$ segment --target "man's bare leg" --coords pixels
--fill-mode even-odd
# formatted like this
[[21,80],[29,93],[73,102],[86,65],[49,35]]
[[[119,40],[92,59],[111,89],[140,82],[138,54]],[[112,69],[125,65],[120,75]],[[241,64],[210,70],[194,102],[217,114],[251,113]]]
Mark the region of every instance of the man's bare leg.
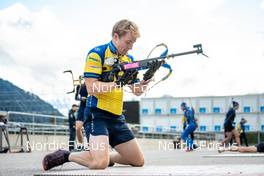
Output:
[[228,142],[230,142],[230,140],[231,140],[233,135],[232,132],[225,132],[226,137],[225,137],[221,143],[222,146]]
[[243,153],[257,153],[257,147],[253,146],[245,147],[240,146],[242,147],[237,147],[237,151]]
[[78,143],[81,144],[83,143],[83,133],[82,132],[83,122],[78,120],[76,122],[76,134]]
[[117,163],[126,165],[130,165],[140,167],[144,165],[144,157],[139,145],[136,139],[133,139],[129,141],[118,145],[114,147],[117,152],[118,153],[113,153],[110,155],[110,159],[112,163]]
[[239,133],[238,132],[235,128],[234,130],[233,128],[232,133],[235,138],[235,140],[238,146],[241,146]]
[[90,145],[89,151],[87,151],[76,153],[71,153],[69,157],[69,161],[71,161],[87,167],[91,169],[104,169],[108,166],[109,160],[109,151],[108,149],[109,145],[109,141],[108,136],[101,135],[97,136],[94,136],[90,135]]
[[229,147],[223,147],[218,149],[218,152],[221,153],[227,151],[235,152],[246,153],[256,153],[257,151],[257,147],[255,146],[244,147],[240,146],[233,146]]

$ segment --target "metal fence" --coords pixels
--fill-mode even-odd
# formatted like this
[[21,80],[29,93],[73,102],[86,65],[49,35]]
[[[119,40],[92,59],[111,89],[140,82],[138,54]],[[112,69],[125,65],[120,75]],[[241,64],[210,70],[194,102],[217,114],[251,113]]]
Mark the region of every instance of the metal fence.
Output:
[[[20,112],[8,111],[7,114],[8,125],[8,129],[9,133],[19,133],[20,127],[27,127],[29,134],[58,135],[69,135],[68,126],[68,118],[64,116],[45,115],[41,114],[28,113]],[[134,133],[136,137],[141,138],[164,139],[176,139],[180,138],[181,132],[175,129],[169,128],[163,128],[159,132],[158,127],[154,126],[149,126],[146,132],[146,127],[138,124],[128,124],[131,129]],[[197,131],[195,134],[195,138],[198,140],[215,141],[220,141],[223,137],[223,132],[204,132]],[[256,143],[264,141],[264,133],[260,131],[255,131],[251,132],[248,132],[247,135],[250,143]]]
[[28,129],[28,133],[33,134],[40,134],[61,135],[68,135],[68,121],[67,117],[63,116],[45,115],[41,114],[27,113],[21,112],[9,111],[8,110],[7,115],[8,125],[7,123],[9,133],[18,133],[20,128],[21,127],[25,127]]

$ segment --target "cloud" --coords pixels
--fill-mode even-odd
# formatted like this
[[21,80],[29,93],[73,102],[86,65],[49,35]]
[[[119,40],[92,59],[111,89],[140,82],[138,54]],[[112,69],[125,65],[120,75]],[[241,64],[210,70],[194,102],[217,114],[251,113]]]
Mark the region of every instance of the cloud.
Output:
[[[45,99],[47,96],[48,92],[54,94],[61,94],[69,86],[69,82],[65,83],[62,76],[62,71],[67,67],[72,66],[76,66],[74,59],[80,57],[77,43],[73,37],[73,35],[69,35],[70,31],[60,22],[54,13],[46,9],[42,9],[38,11],[31,11],[25,6],[21,4],[15,4],[0,11],[0,31],[1,35],[0,42],[0,53],[1,59],[0,63],[1,77],[10,81],[26,90],[41,93],[43,89],[47,93],[42,93],[40,96]],[[72,59],[73,64],[69,63]]]
[[[42,6],[33,11],[22,4],[15,4],[7,8],[0,10],[0,36],[1,76],[28,90],[39,91],[44,96],[49,99],[62,97],[68,99],[74,99],[70,96],[65,96],[65,92],[72,88],[67,74],[62,74],[63,70],[72,69],[76,76],[82,73],[84,61],[88,50],[97,45],[106,43],[110,41],[112,25],[119,19],[126,18],[133,20],[139,25],[141,34],[131,53],[136,59],[144,59],[153,46],[163,42],[168,45],[170,54],[190,50],[193,44],[202,43],[205,51],[211,58],[206,59],[201,56],[194,55],[179,57],[168,61],[174,69],[172,76],[148,92],[146,96],[160,96],[164,93],[176,96],[221,95],[228,94],[253,93],[264,90],[264,83],[259,82],[264,72],[260,67],[263,63],[263,39],[255,32],[262,29],[260,23],[255,18],[245,11],[241,11],[240,6],[232,7],[235,5],[223,0],[214,1],[204,0],[198,2],[193,0],[179,1],[167,0],[169,1],[155,0],[149,1],[137,0],[137,3],[128,1],[114,0],[114,2],[102,1],[83,1],[75,6],[71,4]],[[160,70],[160,78],[167,72]],[[124,99],[136,98],[129,94]],[[241,19],[241,15],[248,17]],[[97,12],[100,5],[100,13]],[[131,10],[126,9],[129,5]]]
[[260,8],[263,9],[264,9],[264,0],[262,0],[260,4]]

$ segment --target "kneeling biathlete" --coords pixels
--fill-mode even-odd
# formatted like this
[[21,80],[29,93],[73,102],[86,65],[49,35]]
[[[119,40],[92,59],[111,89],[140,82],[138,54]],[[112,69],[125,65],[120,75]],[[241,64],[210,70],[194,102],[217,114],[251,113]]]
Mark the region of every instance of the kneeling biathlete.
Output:
[[[112,40],[107,44],[96,47],[89,52],[86,61],[84,75],[86,87],[90,95],[87,100],[87,106],[90,110],[91,115],[90,134],[89,142],[90,150],[77,153],[71,153],[65,150],[59,150],[45,156],[42,163],[45,171],[69,161],[74,162],[92,169],[103,169],[112,164],[116,163],[134,166],[144,166],[144,157],[138,143],[133,134],[126,124],[124,115],[122,115],[123,103],[123,94],[122,87],[117,87],[116,79],[112,82],[101,82],[102,78],[111,70],[111,66],[106,65],[104,62],[106,59],[111,57],[118,58],[118,62],[129,62],[133,61],[133,57],[127,53],[133,46],[139,36],[138,28],[136,24],[127,20],[121,20],[114,25],[112,33]],[[131,89],[135,95],[141,95],[147,87],[149,80],[145,81],[143,80],[136,85],[138,86],[130,85]],[[109,150],[109,144],[114,148],[116,152],[110,155]]]

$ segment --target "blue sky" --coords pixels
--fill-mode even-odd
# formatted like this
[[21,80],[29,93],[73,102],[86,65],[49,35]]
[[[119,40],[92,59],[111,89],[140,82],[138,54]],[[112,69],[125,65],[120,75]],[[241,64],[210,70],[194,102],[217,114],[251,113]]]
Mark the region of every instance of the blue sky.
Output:
[[[264,0],[254,0],[250,1],[242,0],[229,1],[225,0],[202,0],[198,1],[192,0],[137,0],[133,1],[123,0],[104,1],[100,0],[78,0],[74,1],[58,0],[23,0],[7,0],[0,0],[0,63],[1,77],[10,81],[26,90],[34,92],[50,102],[72,103],[73,96],[64,94],[71,89],[70,80],[66,75],[62,74],[63,70],[72,69],[76,76],[82,73],[86,54],[92,47],[109,42],[111,38],[111,30],[114,23],[118,20],[125,18],[131,19],[139,25],[141,36],[130,53],[137,59],[144,59],[148,53],[155,45],[163,42],[169,46],[169,53],[179,52],[192,49],[192,44],[202,43],[205,51],[211,58],[207,60],[201,56],[192,55],[178,58],[168,61],[174,69],[172,76],[167,81],[160,84],[151,90],[144,96],[148,97],[159,96],[166,94],[174,96],[230,95],[235,94],[262,93],[264,89],[263,75],[264,55]],[[162,69],[157,75],[156,80],[166,73]],[[125,99],[138,99],[130,94],[126,94]]]

